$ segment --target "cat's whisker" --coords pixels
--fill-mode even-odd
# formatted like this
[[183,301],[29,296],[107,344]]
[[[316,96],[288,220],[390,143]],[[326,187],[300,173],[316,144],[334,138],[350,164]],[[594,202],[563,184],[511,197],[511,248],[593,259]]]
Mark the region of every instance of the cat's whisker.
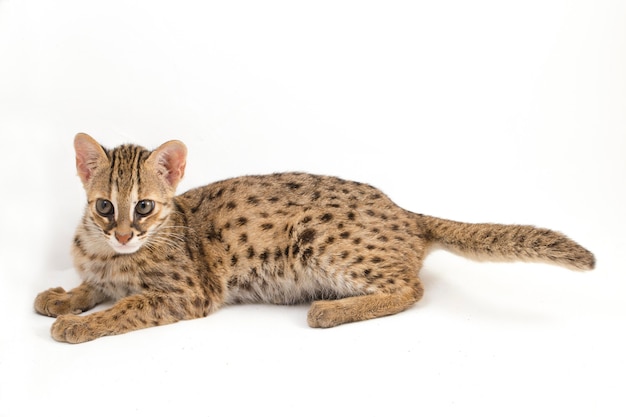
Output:
[[153,252],[162,249],[169,249],[178,250],[183,248],[186,238],[184,234],[176,233],[166,231],[162,230],[176,227],[164,227],[149,234],[146,238],[144,245],[149,251]]

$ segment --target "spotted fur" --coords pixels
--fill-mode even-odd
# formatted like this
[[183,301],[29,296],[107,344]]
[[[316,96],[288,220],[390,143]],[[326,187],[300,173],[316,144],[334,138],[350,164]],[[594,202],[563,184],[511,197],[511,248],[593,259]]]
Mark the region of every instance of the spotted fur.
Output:
[[[184,174],[186,149],[180,141],[168,142],[152,152],[138,146],[126,145],[108,151],[87,135],[79,133],[75,140],[78,173],[85,187],[88,204],[73,243],[74,264],[84,283],[70,292],[57,287],[39,294],[35,301],[36,312],[57,318],[52,327],[52,335],[56,340],[76,343],[147,327],[206,316],[225,304],[259,302],[286,304],[312,302],[307,321],[311,327],[326,327],[398,313],[421,299],[424,290],[418,276],[427,248],[434,243],[465,255],[497,260],[523,260],[551,262],[582,270],[593,269],[595,260],[590,252],[558,232],[527,226],[461,223],[417,214],[398,207],[378,189],[366,184],[333,177],[294,173],[239,177],[221,181],[175,196],[175,188]],[[78,315],[109,299],[116,302],[110,309],[83,316]]]

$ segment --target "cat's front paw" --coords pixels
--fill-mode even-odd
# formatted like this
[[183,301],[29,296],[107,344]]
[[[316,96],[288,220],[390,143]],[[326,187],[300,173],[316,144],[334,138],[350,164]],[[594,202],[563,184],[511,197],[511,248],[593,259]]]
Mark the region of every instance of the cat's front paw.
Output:
[[35,309],[39,314],[55,317],[65,314],[78,314],[83,311],[71,307],[71,293],[66,292],[63,288],[58,287],[47,290],[41,293],[36,297],[34,305]]
[[63,315],[58,317],[51,327],[51,334],[54,339],[61,342],[74,343],[80,343],[92,340],[98,337],[91,328],[88,317],[77,316],[73,315]]

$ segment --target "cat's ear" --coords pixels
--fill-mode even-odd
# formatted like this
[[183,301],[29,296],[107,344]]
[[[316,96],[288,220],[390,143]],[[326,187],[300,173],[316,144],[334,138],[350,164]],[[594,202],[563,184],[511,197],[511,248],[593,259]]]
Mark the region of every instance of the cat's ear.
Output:
[[75,136],[74,145],[76,153],[76,164],[77,172],[84,185],[86,185],[93,175],[95,169],[103,163],[107,162],[108,158],[102,146],[90,136],[84,133],[79,133]]
[[157,172],[162,175],[165,180],[171,187],[175,188],[183,177],[186,165],[187,148],[181,141],[173,140],[165,143],[153,151],[147,162],[150,163],[156,164]]

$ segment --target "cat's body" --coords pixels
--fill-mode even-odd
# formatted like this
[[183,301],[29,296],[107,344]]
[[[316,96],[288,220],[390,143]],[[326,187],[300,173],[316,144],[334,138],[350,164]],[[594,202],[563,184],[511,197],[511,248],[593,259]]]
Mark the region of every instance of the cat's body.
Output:
[[[129,144],[107,152],[85,134],[76,135],[77,170],[84,184],[89,203],[73,244],[74,263],[84,283],[69,293],[58,287],[39,294],[34,305],[39,313],[58,317],[51,330],[54,339],[77,343],[103,336],[207,315],[225,304],[242,302],[297,303],[313,301],[307,320],[312,327],[327,327],[401,312],[423,297],[423,290],[418,276],[427,248],[436,242],[456,252],[497,260],[532,260],[552,262],[579,269],[593,269],[594,255],[556,231],[525,226],[461,223],[416,214],[400,208],[373,186],[337,178],[297,173],[239,177],[199,187],[174,198],[175,187],[184,173],[186,151],[181,142],[168,142],[153,152]],[[106,300],[117,301],[110,309],[84,316],[75,316]]]

